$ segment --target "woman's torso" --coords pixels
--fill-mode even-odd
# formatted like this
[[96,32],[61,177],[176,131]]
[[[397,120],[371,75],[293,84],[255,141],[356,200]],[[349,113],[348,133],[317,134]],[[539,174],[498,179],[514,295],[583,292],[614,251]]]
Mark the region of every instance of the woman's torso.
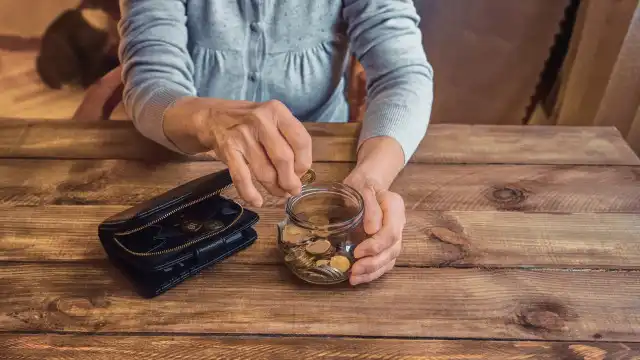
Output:
[[295,116],[302,121],[343,122],[347,120],[348,108],[344,92],[345,84],[345,70],[348,59],[348,41],[345,34],[346,28],[341,19],[342,0],[187,0],[187,11],[190,55],[194,62],[194,77],[199,96],[241,100],[262,101],[277,99],[286,104]]

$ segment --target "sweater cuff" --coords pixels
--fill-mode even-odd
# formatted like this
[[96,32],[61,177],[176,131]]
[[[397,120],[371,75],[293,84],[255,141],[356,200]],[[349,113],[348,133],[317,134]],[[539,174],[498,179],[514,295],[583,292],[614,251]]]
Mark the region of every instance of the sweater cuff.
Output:
[[420,119],[416,119],[416,114],[407,106],[387,103],[379,104],[370,103],[366,113],[358,143],[358,150],[364,141],[370,138],[381,136],[388,136],[393,138],[399,142],[404,152],[404,164],[406,165],[416,150],[425,135],[429,121],[428,114],[424,114],[424,120]]
[[192,96],[192,94],[186,91],[174,88],[160,87],[152,92],[145,102],[142,103],[134,112],[133,121],[135,126],[141,134],[159,144],[177,153],[184,155],[189,155],[177,147],[166,135],[164,131],[164,114],[178,99],[188,96]]

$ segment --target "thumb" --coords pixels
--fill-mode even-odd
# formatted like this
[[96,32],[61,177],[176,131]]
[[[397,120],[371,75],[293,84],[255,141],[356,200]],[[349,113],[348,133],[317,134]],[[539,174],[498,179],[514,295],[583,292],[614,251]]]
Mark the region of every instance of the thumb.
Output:
[[378,232],[382,226],[382,220],[383,216],[382,211],[378,202],[374,188],[370,186],[365,188],[361,193],[363,198],[364,206],[364,230],[368,235],[372,235]]

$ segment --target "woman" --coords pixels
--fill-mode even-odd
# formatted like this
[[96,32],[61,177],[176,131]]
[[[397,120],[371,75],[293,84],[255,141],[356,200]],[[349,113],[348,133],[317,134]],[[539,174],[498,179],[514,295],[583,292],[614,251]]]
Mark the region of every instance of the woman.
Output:
[[344,181],[361,192],[365,201],[365,230],[371,236],[356,248],[351,283],[356,284],[372,281],[391,269],[401,250],[401,238],[405,220],[403,198],[387,189],[413,153],[426,132],[432,101],[432,71],[422,47],[417,14],[411,0],[121,0],[120,54],[123,70],[125,107],[141,134],[177,152],[194,153],[213,151],[229,167],[234,183],[241,197],[255,206],[261,206],[262,199],[252,180],[252,176],[274,195],[298,194],[301,189],[300,176],[312,165],[311,138],[299,121],[326,122],[347,122],[348,110],[344,92],[348,54],[353,52],[364,67],[368,80],[368,103],[358,145],[357,164]]

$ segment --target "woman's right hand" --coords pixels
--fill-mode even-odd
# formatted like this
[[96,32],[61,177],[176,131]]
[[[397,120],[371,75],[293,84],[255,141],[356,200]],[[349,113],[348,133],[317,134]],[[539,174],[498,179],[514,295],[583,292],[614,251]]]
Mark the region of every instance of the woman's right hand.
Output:
[[263,202],[262,197],[252,181],[252,175],[272,195],[279,196],[298,195],[302,186],[300,178],[310,167],[312,162],[312,153],[311,138],[302,123],[294,117],[285,105],[275,100],[260,103],[245,101],[187,97],[179,100],[164,113],[164,131],[168,138],[182,151],[193,153],[215,151],[216,156],[227,165],[236,188],[240,196],[251,205],[259,207]]

